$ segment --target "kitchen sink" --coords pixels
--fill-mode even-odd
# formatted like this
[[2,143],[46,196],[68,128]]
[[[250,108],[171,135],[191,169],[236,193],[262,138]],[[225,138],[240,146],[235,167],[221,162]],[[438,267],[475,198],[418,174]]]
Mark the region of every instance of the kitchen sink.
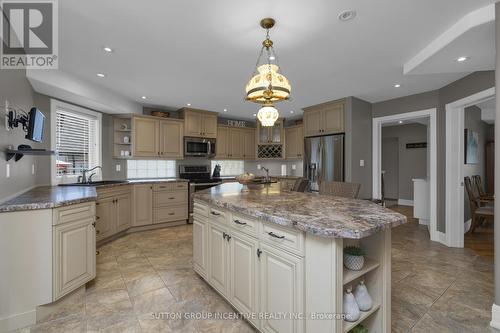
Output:
[[89,183],[75,183],[63,184],[59,184],[59,186],[100,186],[105,185],[122,184],[127,183],[127,181],[121,180],[104,180],[102,181],[97,181]]
[[257,178],[253,179],[251,183],[254,184],[266,184],[277,183],[277,181],[275,180],[267,180],[264,178]]

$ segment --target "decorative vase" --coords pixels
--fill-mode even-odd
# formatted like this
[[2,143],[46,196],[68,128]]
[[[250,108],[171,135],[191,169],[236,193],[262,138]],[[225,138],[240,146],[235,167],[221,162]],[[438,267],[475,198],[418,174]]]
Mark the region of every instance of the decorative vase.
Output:
[[343,312],[345,316],[345,320],[350,322],[354,322],[358,320],[360,317],[361,313],[357,303],[356,302],[355,298],[351,291],[353,289],[349,288],[345,291],[344,295],[343,304]]
[[373,301],[365,285],[363,280],[361,280],[356,288],[354,292],[354,296],[357,303],[361,311],[368,311],[372,308],[373,304]]
[[362,269],[364,265],[364,256],[358,256],[346,254],[344,254],[344,263],[345,267],[351,270],[353,270],[358,271]]

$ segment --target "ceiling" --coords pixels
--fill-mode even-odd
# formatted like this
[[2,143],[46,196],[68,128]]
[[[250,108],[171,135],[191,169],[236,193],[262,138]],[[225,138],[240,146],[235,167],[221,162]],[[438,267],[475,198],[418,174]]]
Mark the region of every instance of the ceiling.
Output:
[[[267,16],[275,17],[277,23],[271,34],[282,68],[292,85],[292,100],[276,105],[282,115],[286,117],[301,115],[301,108],[347,96],[354,96],[373,102],[385,100],[439,88],[477,69],[469,66],[449,73],[427,73],[423,75],[404,75],[402,66],[436,38],[470,12],[493,3],[493,0],[335,0],[274,0],[235,1],[231,0],[197,1],[193,0],[152,0],[141,2],[129,0],[112,1],[94,0],[65,0],[59,2],[60,50],[60,71],[121,97],[129,102],[175,109],[190,103],[193,107],[220,112],[227,117],[252,118],[259,106],[244,101],[244,87],[252,72],[265,33],[259,26],[260,19]],[[353,21],[341,22],[336,17],[344,9],[354,9],[358,14]],[[443,61],[452,63],[455,56],[452,51]],[[104,45],[113,48],[113,53],[103,52]],[[106,73],[106,78],[98,78],[95,73]],[[401,88],[394,88],[395,83],[401,83]],[[124,108],[117,108],[116,112],[123,112]]]

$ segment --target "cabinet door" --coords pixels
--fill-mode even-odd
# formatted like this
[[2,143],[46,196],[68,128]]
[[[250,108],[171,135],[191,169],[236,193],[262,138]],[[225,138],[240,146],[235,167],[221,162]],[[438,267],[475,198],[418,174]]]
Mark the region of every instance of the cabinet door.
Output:
[[160,121],[159,125],[160,127],[159,135],[160,147],[160,153],[161,157],[168,158],[183,158],[183,123],[175,121]]
[[235,159],[242,159],[243,157],[243,141],[242,130],[238,129],[231,128],[229,132],[229,146],[230,148],[229,157]]
[[115,216],[114,210],[115,212],[114,197],[107,197],[109,198],[99,199],[96,204],[96,236],[98,241],[109,236],[113,234],[115,230],[114,222]]
[[293,128],[289,128],[285,129],[285,140],[286,154],[286,158],[296,158],[298,155],[297,139],[298,133],[298,128],[296,127],[291,127]]
[[211,138],[216,138],[217,136],[217,116],[213,114],[202,114],[203,134],[204,137]]
[[241,313],[258,313],[258,266],[257,255],[258,243],[257,239],[247,236],[238,232],[233,231],[229,242],[230,246],[230,300]]
[[193,224],[193,263],[195,271],[197,272],[205,278],[207,278],[208,260],[208,225],[206,222],[199,219],[195,217]]
[[226,230],[216,225],[210,224],[209,229],[209,259],[210,267],[208,280],[212,286],[225,296],[227,296],[228,290],[228,243],[224,235],[226,234]]
[[313,136],[322,134],[321,131],[323,127],[322,124],[323,119],[322,112],[321,110],[312,110],[314,111],[310,111],[304,112],[304,133],[306,137],[309,136]]
[[116,231],[114,232],[119,232],[128,228],[132,225],[131,212],[131,193],[120,195],[115,198],[115,207]]
[[299,126],[298,128],[297,126],[297,154],[298,158],[303,158],[304,154],[304,128],[303,126]]
[[243,133],[243,141],[244,151],[243,158],[246,159],[255,159],[256,148],[255,141],[255,130],[245,130]]
[[202,114],[203,113],[186,111],[184,115],[184,125],[185,131],[184,131],[186,136],[197,137],[202,137],[203,128],[202,124],[203,122],[203,118]]
[[282,143],[283,141],[283,121],[281,120],[279,120],[269,129],[270,133],[270,138],[272,143]]
[[[260,313],[284,313],[295,314],[303,312],[303,285],[304,281],[303,274],[303,259],[261,243],[260,268]],[[304,321],[296,319],[274,319],[264,318],[261,323],[262,332],[274,333],[279,332],[299,333],[304,331]]]
[[217,158],[228,158],[229,156],[229,128],[220,126],[221,127],[218,127],[217,135],[216,148],[216,154]]
[[133,145],[133,155],[140,157],[150,157],[159,155],[158,138],[159,127],[159,123],[156,119],[142,118],[134,118],[133,123],[134,138],[132,143]]
[[53,257],[54,263],[53,267],[54,281],[53,299],[54,301],[85,284],[87,282],[95,278],[96,274],[95,267],[96,244],[95,231],[93,226],[94,217],[78,220],[54,226],[53,229]]
[[323,134],[331,134],[344,132],[344,106],[343,102],[333,106],[323,111]]
[[133,222],[133,226],[137,226],[150,225],[153,223],[153,216],[152,212],[153,208],[153,194],[152,185],[134,185],[134,202],[135,218]]

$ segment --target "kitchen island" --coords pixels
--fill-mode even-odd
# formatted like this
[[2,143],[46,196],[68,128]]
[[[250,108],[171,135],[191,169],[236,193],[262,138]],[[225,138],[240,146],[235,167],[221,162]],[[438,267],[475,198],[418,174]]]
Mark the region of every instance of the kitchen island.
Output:
[[[285,332],[290,333],[313,332],[347,332],[360,323],[371,332],[391,332],[391,228],[406,222],[407,217],[367,201],[307,193],[290,192],[282,189],[279,183],[255,188],[245,192],[239,183],[227,183],[195,194],[193,234],[193,263],[195,271],[201,276],[261,332]],[[347,322],[342,317],[343,294],[346,288],[353,287],[363,280],[373,300],[373,306],[355,322]],[[357,245],[366,251],[365,265],[360,271],[350,271],[343,266],[343,249],[349,245]]]

